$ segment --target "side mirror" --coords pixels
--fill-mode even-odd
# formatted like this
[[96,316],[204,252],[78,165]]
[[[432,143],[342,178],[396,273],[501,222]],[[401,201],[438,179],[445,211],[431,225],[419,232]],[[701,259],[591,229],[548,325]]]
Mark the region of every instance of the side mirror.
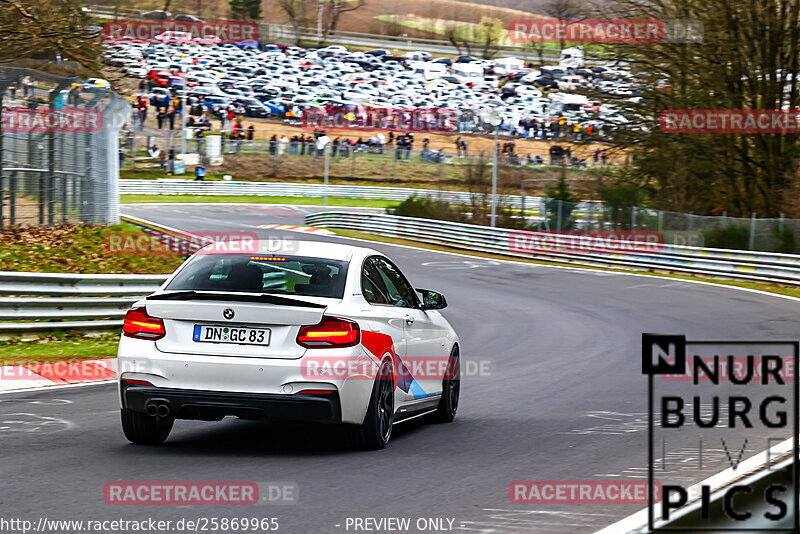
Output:
[[423,311],[428,310],[437,310],[447,308],[447,302],[443,294],[438,292],[419,288],[417,290],[422,296],[422,304],[421,308]]

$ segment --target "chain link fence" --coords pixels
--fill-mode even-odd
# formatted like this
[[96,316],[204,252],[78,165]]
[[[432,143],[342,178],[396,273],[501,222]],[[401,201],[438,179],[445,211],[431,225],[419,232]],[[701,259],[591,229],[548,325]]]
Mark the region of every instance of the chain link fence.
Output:
[[701,247],[796,254],[800,252],[800,219],[772,218],[759,218],[754,213],[749,219],[723,216],[705,216],[630,206],[611,206],[600,201],[586,201],[575,203],[541,197],[528,197],[525,206],[525,224],[533,229],[548,231],[595,230],[654,231],[663,234],[664,243]]
[[0,227],[51,225],[65,223],[119,223],[119,197],[118,184],[120,157],[118,132],[130,115],[130,105],[110,88],[25,68],[0,68]]

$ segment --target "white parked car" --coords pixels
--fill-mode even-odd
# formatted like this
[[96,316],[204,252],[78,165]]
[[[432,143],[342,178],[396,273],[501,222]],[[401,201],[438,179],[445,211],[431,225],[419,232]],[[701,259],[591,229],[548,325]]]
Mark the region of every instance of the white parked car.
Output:
[[520,97],[527,98],[541,98],[543,95],[542,91],[537,88],[533,86],[524,85],[520,85],[515,88],[515,94]]
[[330,243],[288,241],[268,251],[258,241],[249,253],[208,247],[191,256],[155,293],[136,303],[126,316],[118,351],[121,415],[124,434],[134,444],[159,444],[167,438],[176,419],[219,420],[228,415],[251,419],[315,421],[348,425],[358,447],[381,449],[388,443],[395,423],[424,415],[445,423],[455,418],[460,393],[459,337],[439,311],[447,305],[442,294],[422,289],[415,290],[400,270],[387,256],[370,249]]
[[562,77],[557,83],[559,91],[571,91],[575,90],[579,88],[585,88],[589,87],[590,83],[584,77],[575,75],[571,75]]

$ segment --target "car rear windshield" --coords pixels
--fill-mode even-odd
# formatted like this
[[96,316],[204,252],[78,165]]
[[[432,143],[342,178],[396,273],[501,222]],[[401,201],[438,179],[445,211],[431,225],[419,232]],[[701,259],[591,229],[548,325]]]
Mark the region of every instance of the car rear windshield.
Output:
[[166,290],[220,291],[302,295],[320,297],[342,298],[343,295],[348,262],[321,258],[290,256],[264,256],[221,254],[200,255],[192,259],[175,277],[167,286]]

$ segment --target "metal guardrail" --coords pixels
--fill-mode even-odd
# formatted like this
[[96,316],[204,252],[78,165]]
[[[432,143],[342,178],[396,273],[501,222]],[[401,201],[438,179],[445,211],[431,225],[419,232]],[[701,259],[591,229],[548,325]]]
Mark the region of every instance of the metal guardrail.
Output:
[[[120,179],[120,195],[241,195],[307,197],[321,197],[326,196],[348,198],[398,200],[402,201],[413,195],[433,197],[455,204],[470,205],[473,199],[483,196],[477,193],[396,187],[329,185],[294,183],[227,181],[212,181],[204,182],[182,179],[159,179],[155,180],[137,179]],[[516,208],[521,207],[521,197],[517,195],[499,195],[500,203],[504,206]],[[526,196],[526,206],[533,208],[541,202],[541,197]]]
[[102,330],[119,327],[126,312],[136,300],[153,292],[166,280],[167,275],[128,275],[124,274],[92,275],[22,272],[0,272],[0,321],[18,321],[0,323],[0,335],[44,330],[79,329]]
[[[762,252],[745,252],[723,249],[712,249],[663,244],[656,251],[642,252],[578,251],[569,247],[570,241],[567,236],[551,233],[531,232],[458,223],[445,221],[360,213],[336,212],[323,212],[306,215],[306,224],[312,226],[353,230],[391,237],[408,239],[458,248],[519,257],[610,268],[642,270],[712,276],[720,278],[796,285],[800,285],[800,256]],[[526,248],[526,241],[533,236],[547,236],[551,245],[547,248]],[[624,249],[623,242],[617,242],[619,251]]]

